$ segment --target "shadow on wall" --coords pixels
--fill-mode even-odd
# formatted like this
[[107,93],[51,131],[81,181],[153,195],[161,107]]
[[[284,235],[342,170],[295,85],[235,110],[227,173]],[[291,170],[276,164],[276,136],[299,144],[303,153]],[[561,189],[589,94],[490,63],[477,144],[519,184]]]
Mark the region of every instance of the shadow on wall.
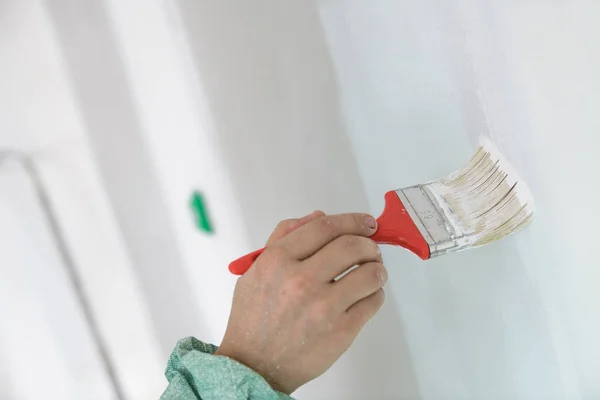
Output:
[[[217,131],[221,151],[231,171],[234,189],[241,202],[245,225],[254,246],[260,247],[278,220],[320,209],[331,213],[369,209],[364,188],[342,119],[338,89],[320,20],[313,2],[281,2],[273,0],[221,2],[206,1],[179,1],[198,72],[207,94]],[[408,354],[399,314],[394,301],[389,301],[381,313],[368,325],[349,352],[322,378],[302,389],[296,394],[301,398],[419,398],[411,361]]]
[[55,29],[82,118],[107,192],[116,215],[137,276],[149,307],[155,330],[162,346],[162,355],[166,360],[176,342],[192,332],[203,332],[202,314],[197,308],[191,285],[185,271],[166,206],[145,141],[142,123],[137,113],[135,99],[126,76],[124,64],[104,2],[81,3],[73,0],[57,0],[47,6],[48,14]]

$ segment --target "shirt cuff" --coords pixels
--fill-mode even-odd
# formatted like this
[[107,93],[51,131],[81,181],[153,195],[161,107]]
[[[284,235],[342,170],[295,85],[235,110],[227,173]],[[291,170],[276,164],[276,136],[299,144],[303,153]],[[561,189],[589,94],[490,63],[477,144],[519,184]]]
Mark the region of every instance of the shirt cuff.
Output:
[[210,400],[214,399],[223,400],[293,400],[290,396],[276,391],[269,385],[263,377],[251,369],[227,357],[214,355],[218,347],[211,344],[204,343],[193,337],[189,337],[178,342],[168,362],[165,374],[169,382],[169,386],[160,400],[178,399],[185,400]]

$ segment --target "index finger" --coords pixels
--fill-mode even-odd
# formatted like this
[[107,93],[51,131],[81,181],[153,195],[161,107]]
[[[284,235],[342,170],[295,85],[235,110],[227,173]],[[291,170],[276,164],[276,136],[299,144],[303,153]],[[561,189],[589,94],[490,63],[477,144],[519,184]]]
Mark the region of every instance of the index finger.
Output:
[[320,217],[325,215],[325,213],[321,211],[316,211],[306,216],[301,218],[285,220],[280,222],[274,231],[269,238],[266,243],[266,247],[270,246],[270,245],[286,236],[290,233],[313,220]]
[[288,254],[295,259],[302,260],[311,256],[333,240],[344,235],[352,235],[370,237],[377,231],[377,223],[375,218],[369,214],[359,213],[352,214],[343,214],[323,216],[299,228],[280,240],[280,245],[285,248]]

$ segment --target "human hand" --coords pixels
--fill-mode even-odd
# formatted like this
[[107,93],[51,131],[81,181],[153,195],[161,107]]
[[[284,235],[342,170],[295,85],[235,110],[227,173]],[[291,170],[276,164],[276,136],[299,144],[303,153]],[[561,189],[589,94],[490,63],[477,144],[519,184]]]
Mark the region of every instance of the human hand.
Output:
[[[283,221],[271,235],[266,250],[244,276],[239,279],[235,289],[232,310],[224,340],[215,354],[231,358],[251,368],[262,375],[274,389],[287,394],[324,373],[348,348],[364,325],[380,308],[384,300],[383,286],[388,279],[378,246],[368,238],[376,232],[376,223],[374,218],[365,214],[349,214],[326,216],[320,211],[300,219]],[[354,265],[361,265],[337,281],[333,280]]]

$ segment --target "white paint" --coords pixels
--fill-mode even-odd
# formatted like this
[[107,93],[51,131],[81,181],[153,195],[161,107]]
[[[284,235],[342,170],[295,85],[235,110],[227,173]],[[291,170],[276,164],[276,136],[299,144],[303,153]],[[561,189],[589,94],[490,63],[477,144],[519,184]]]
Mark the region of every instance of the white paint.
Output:
[[423,187],[434,201],[445,217],[445,228],[453,238],[460,238],[456,243],[459,247],[455,250],[460,251],[462,246],[467,249],[502,239],[521,230],[529,224],[533,216],[533,199],[526,184],[489,140],[482,140],[474,156],[460,169]]
[[535,201],[527,183],[519,174],[518,172],[510,163],[494,143],[487,136],[481,135],[479,142],[479,146],[491,154],[493,159],[499,166],[500,170],[504,171],[507,175],[507,180],[509,187],[519,183],[518,198],[520,204],[529,208],[532,213],[535,212]]

